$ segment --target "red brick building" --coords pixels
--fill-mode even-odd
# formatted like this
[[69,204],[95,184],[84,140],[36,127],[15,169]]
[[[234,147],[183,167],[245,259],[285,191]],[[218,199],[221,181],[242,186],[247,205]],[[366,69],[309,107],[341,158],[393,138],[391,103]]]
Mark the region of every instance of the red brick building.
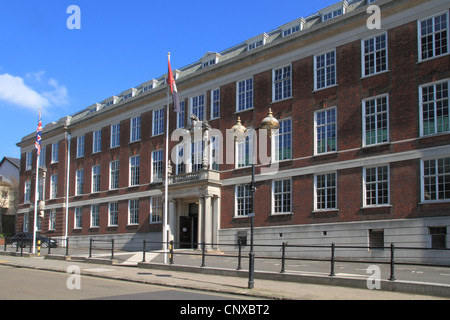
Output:
[[[251,197],[248,188],[251,177],[250,159],[259,139],[234,144],[227,139],[227,132],[236,122],[238,115],[247,128],[257,128],[270,108],[282,126],[265,145],[277,170],[273,175],[260,174],[265,165],[258,161],[256,167],[257,188],[255,207],[255,243],[326,244],[332,243],[365,246],[391,243],[428,248],[450,248],[448,229],[450,222],[449,33],[449,4],[438,0],[420,1],[372,1],[380,9],[378,17],[365,1],[341,1],[310,16],[290,22],[273,31],[255,37],[222,52],[208,52],[199,61],[175,71],[182,105],[182,114],[170,112],[170,134],[183,127],[192,140],[178,145],[179,139],[170,140],[169,153],[187,157],[183,161],[172,156],[169,189],[168,221],[169,239],[193,244],[200,241],[234,243],[248,232]],[[46,126],[43,133],[44,159],[40,165],[47,170],[41,184],[43,218],[38,221],[42,233],[83,242],[92,237],[161,240],[164,202],[164,166],[166,111],[166,84],[163,76]],[[22,148],[19,230],[31,230],[34,206],[35,166],[34,134],[29,134],[18,145]],[[198,118],[203,135],[196,139],[191,113]],[[370,24],[371,18],[380,18],[380,29]]]

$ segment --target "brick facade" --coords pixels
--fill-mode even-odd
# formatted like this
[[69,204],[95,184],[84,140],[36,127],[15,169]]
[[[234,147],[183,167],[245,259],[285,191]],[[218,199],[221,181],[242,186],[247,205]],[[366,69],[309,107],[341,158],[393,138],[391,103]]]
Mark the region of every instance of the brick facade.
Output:
[[[449,16],[449,9],[434,1],[420,1],[406,13],[401,13],[409,6],[403,1],[383,1],[380,5],[388,21],[381,30],[361,30],[366,18],[364,2],[355,7],[355,14],[349,17],[341,17],[322,27],[319,23],[295,36],[278,38],[266,47],[230,60],[227,67],[218,65],[210,70],[194,72],[178,79],[179,91],[186,107],[185,123],[189,123],[191,98],[202,93],[205,98],[206,120],[211,118],[211,90],[220,88],[220,119],[209,120],[209,125],[223,134],[235,124],[238,115],[246,127],[257,127],[270,107],[278,120],[291,119],[292,153],[290,159],[279,162],[279,172],[271,177],[260,176],[261,166],[255,167],[260,186],[256,192],[255,227],[297,226],[336,223],[382,221],[450,216],[450,198],[440,201],[422,201],[423,184],[421,164],[424,158],[450,158],[449,144],[450,134],[448,130],[436,135],[421,135],[420,86],[450,79],[450,60],[448,54],[420,62],[418,50],[418,20],[443,12]],[[162,196],[163,183],[151,183],[152,150],[165,149],[165,135],[152,136],[153,111],[165,106],[165,84],[152,93],[98,114],[78,121],[71,120],[71,137],[68,236],[84,236],[132,233],[161,233],[162,223],[150,223],[151,196]],[[236,168],[234,163],[220,164],[220,229],[229,236],[231,230],[250,227],[250,219],[236,215],[236,186],[250,181],[251,167]],[[50,193],[50,175],[58,172],[58,196],[56,200],[46,200],[46,206],[57,208],[57,229],[47,232],[55,236],[63,236],[66,175],[66,142],[63,128],[50,131],[44,130],[43,142],[46,137],[59,137],[59,163],[51,164],[51,147],[46,148],[47,169],[46,194]],[[364,130],[363,101],[380,96],[387,97],[387,142],[364,146]],[[369,206],[364,203],[364,170],[375,166],[386,166],[388,170],[388,202],[383,205]],[[336,151],[319,154],[315,153],[315,113],[336,108]],[[364,39],[386,34],[387,69],[371,76],[362,76],[364,66],[362,50]],[[336,85],[315,91],[315,56],[335,49]],[[315,210],[315,177],[325,173],[335,173],[336,192],[335,207],[329,210]],[[291,178],[291,211],[288,215],[272,213],[273,180]],[[292,97],[273,102],[273,89],[274,69],[290,65]],[[248,78],[253,78],[253,108],[236,113],[237,82]],[[140,154],[140,186],[129,187],[129,158]],[[119,189],[109,190],[110,163],[114,160],[120,160]],[[139,223],[130,225],[128,221],[128,199],[139,199]],[[131,118],[141,116],[141,140],[130,143]],[[110,201],[118,202],[118,226],[108,226],[108,205]],[[93,165],[101,165],[100,192],[91,193]],[[75,171],[82,168],[84,172],[83,195],[75,196]],[[120,122],[120,147],[111,148],[111,125]],[[99,203],[99,227],[93,228],[89,225],[91,205]],[[178,193],[169,193],[175,208],[184,208],[183,203],[196,201],[190,196],[183,199]],[[102,129],[101,152],[93,154],[93,131]],[[77,133],[85,135],[85,155],[77,158]],[[74,228],[74,211],[76,206],[82,206],[82,228]],[[21,170],[21,191],[26,180],[33,180],[32,171]],[[19,143],[23,150],[31,150],[32,135]],[[176,113],[170,113],[170,133],[176,129]],[[435,10],[430,14],[421,12],[421,8],[428,5]],[[171,212],[174,220],[189,213]],[[30,209],[32,204],[22,204],[22,213]],[[43,230],[48,223],[48,214],[43,218]],[[23,215],[19,215],[18,227],[22,228]],[[25,167],[26,151],[22,155],[22,168]],[[170,141],[170,151],[174,148],[178,141]],[[172,230],[172,235],[176,240],[179,230]],[[207,192],[199,198],[212,196]],[[21,193],[20,203],[25,202]]]

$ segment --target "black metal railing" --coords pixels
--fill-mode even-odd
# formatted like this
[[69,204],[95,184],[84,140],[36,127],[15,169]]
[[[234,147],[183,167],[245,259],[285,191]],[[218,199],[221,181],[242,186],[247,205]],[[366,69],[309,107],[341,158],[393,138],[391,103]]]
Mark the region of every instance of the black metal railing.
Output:
[[[346,262],[351,263],[359,263],[382,264],[388,265],[390,272],[388,280],[396,281],[395,270],[396,265],[416,265],[449,267],[450,248],[434,248],[406,247],[398,246],[392,243],[388,246],[361,246],[339,245],[332,243],[328,245],[300,245],[283,242],[279,244],[254,244],[256,252],[255,259],[275,260],[274,264],[280,265],[279,273],[285,273],[290,263],[297,261],[318,261],[330,264],[328,275],[332,277],[336,275],[335,270],[336,263]],[[236,263],[236,270],[242,270],[242,261],[249,258],[247,245],[241,241],[234,243],[188,243],[171,241],[164,243],[159,241],[120,239],[105,239],[90,238],[88,248],[74,248],[75,254],[88,251],[88,257],[96,257],[102,259],[120,259],[116,253],[131,252],[142,252],[141,262],[146,262],[146,253],[151,252],[166,254],[169,264],[175,264],[178,256],[188,255],[199,258],[198,262],[202,268],[207,268],[208,260],[213,257],[217,259],[225,258],[232,258]],[[10,247],[22,256],[24,248],[23,243],[18,243],[13,249],[10,237],[5,239],[3,248],[5,252]],[[426,263],[427,258],[422,258],[428,252],[439,252],[439,255],[430,258],[446,260],[440,263]],[[69,238],[63,240],[65,247],[65,255],[69,256]],[[218,255],[215,251],[210,252],[208,248],[221,248],[222,252]],[[197,248],[196,250],[174,249],[187,247]],[[48,246],[48,255],[54,249]]]

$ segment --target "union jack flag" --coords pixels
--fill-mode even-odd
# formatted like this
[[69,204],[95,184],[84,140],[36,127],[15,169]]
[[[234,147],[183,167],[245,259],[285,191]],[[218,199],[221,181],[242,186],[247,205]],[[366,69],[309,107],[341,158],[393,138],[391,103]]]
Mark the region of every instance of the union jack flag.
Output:
[[35,147],[37,150],[37,155],[40,155],[41,151],[41,147],[42,133],[42,126],[41,117],[41,113],[39,110],[39,120],[37,129],[37,133],[36,138]]

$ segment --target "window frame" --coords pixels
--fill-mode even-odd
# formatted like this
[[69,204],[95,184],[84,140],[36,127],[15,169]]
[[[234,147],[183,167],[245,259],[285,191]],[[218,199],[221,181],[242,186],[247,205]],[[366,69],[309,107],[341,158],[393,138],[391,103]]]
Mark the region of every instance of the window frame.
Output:
[[[314,55],[314,91],[322,90],[327,88],[331,88],[332,87],[337,86],[337,54],[336,49],[332,49],[327,51],[320,54]],[[324,85],[319,87],[318,82],[319,77],[318,76],[318,58],[325,56],[324,61],[324,66],[319,69],[325,71],[324,76]],[[329,82],[328,71],[329,67],[334,67],[333,83],[327,84]],[[334,62],[331,64],[327,64],[328,58],[327,60],[327,55],[331,53],[335,54],[334,55]]]
[[142,122],[141,116],[137,116],[130,119],[130,143],[137,142],[141,140],[141,120]]
[[[289,64],[284,66],[279,67],[272,70],[272,102],[276,102],[292,98],[292,66],[293,65]],[[276,79],[277,72],[281,70],[281,75],[280,79]],[[289,75],[285,77],[286,69],[289,69],[288,73]],[[278,95],[277,91],[281,91]],[[276,96],[281,95],[281,98]],[[286,86],[286,81],[288,83]],[[277,86],[280,85],[281,87]]]
[[[100,226],[100,208],[99,204],[93,204],[92,206],[91,204],[90,217],[90,228],[99,228]],[[94,209],[95,207],[95,211]]]
[[82,225],[83,207],[79,206],[74,208],[74,228],[72,229],[82,229]]
[[[445,177],[447,177],[450,182],[450,174],[445,174],[445,163],[446,159],[449,163],[448,166],[450,166],[450,157],[446,156],[441,157],[433,157],[421,159],[420,163],[420,167],[421,177],[420,176],[421,202],[424,203],[446,203],[450,202],[450,195],[447,199],[444,192],[444,199],[439,198],[439,194],[441,190],[439,188],[439,177],[442,176],[444,177],[444,181],[446,181]],[[436,199],[425,199],[425,194],[426,194],[425,190],[426,184],[425,182],[426,178],[434,179],[433,186],[435,190],[436,195]],[[433,161],[435,165],[435,173],[425,176],[425,161]],[[444,160],[444,167],[442,170],[443,173],[439,173],[439,160]],[[446,190],[445,187],[444,185],[444,190]]]
[[[139,186],[140,184],[140,155],[134,155],[136,156],[131,156],[129,159],[129,182],[128,186],[131,187]],[[139,164],[136,164],[136,159],[138,159]]]
[[76,156],[77,158],[81,158],[85,156],[85,135],[84,135],[77,137],[77,152]]
[[[162,197],[160,196],[154,196],[150,197],[150,207],[149,224],[158,224],[162,223],[162,216],[163,204]],[[155,220],[154,217],[158,217]]]
[[[448,128],[447,130],[443,130],[440,132],[437,131],[438,127],[437,114],[438,114],[437,103],[439,101],[436,97],[436,86],[438,85],[447,84],[447,112],[449,119],[449,123],[450,121],[450,79],[446,79],[444,80],[438,81],[425,84],[419,86],[419,106],[420,136],[423,137],[450,133],[450,123],[447,124]],[[424,94],[423,92],[425,87],[433,87],[433,96],[434,96],[432,101],[433,105],[434,123],[434,132],[425,134],[424,131]],[[439,100],[443,101],[444,99]]]
[[93,165],[91,171],[91,192],[93,193],[97,193],[101,191],[101,165]]
[[[249,184],[242,184],[240,185],[236,185],[235,188],[235,204],[234,217],[237,218],[245,218],[249,217],[250,214],[252,209],[252,195],[251,188]],[[239,196],[239,188],[244,188],[243,193],[244,191],[243,196]],[[241,198],[244,203],[243,204],[243,208],[241,209],[240,207],[239,201]],[[240,215],[240,210],[243,210],[241,214]],[[248,212],[245,211],[250,211]]]
[[[292,139],[293,135],[292,118],[288,118],[280,119],[279,121],[280,127],[272,137],[272,153],[274,156],[273,162],[278,162],[287,160],[291,160],[293,157],[293,150]],[[280,149],[283,150],[287,147],[280,148],[280,144],[284,146],[286,139],[290,141],[288,141],[290,152],[290,156],[286,158],[286,151],[282,152],[284,156],[283,155],[283,159],[280,159],[280,153],[281,155]],[[281,132],[284,128],[284,123],[286,123],[289,122],[290,130],[285,132]],[[283,140],[281,144],[279,140]],[[289,138],[284,137],[288,136],[289,134]]]
[[[362,101],[362,143],[363,147],[374,146],[382,144],[390,143],[390,132],[389,109],[389,94],[383,94],[373,97],[367,98]],[[367,132],[366,119],[370,116],[375,116],[375,138],[376,142],[372,143],[367,143]],[[378,133],[379,129],[378,127],[379,119],[382,114],[386,114],[386,141],[377,142],[380,138]],[[370,114],[368,115],[366,111],[366,105],[372,101],[375,101],[375,113]],[[386,110],[379,112],[378,109],[379,104],[378,100],[385,98],[386,100]]]
[[80,168],[82,169],[77,169],[75,172],[75,196],[79,196],[84,194],[84,168]]
[[[254,109],[254,81],[253,77],[250,77],[236,82],[236,112],[242,112],[248,110]],[[243,84],[244,88],[244,91],[240,92],[240,84]],[[246,82],[250,81],[251,83],[250,85]],[[241,103],[242,101],[243,105],[241,107]],[[252,88],[247,88],[250,86]]]
[[197,95],[190,98],[190,114],[194,114],[198,117],[199,121],[204,121],[206,118],[206,99],[205,94],[202,93]]
[[[329,108],[323,109],[318,110],[314,112],[314,154],[315,156],[333,153],[337,153],[338,143],[338,134],[337,130],[338,126],[338,120],[337,107],[334,106]],[[334,125],[334,150],[327,151],[329,145],[327,141],[331,139],[325,139],[325,151],[319,152],[318,148],[319,142],[319,138],[318,127],[328,127]],[[326,123],[318,125],[318,113],[325,113],[325,119],[329,118],[327,112],[334,110],[334,122]],[[327,136],[329,133],[328,129],[325,129],[325,135]]]
[[[389,71],[389,62],[388,39],[388,31],[381,33],[361,40],[361,70],[362,78],[368,77],[387,72]],[[377,61],[377,54],[385,50],[385,66],[383,70],[377,71],[380,65]],[[369,55],[373,57],[374,65],[373,67],[375,71],[366,73],[366,59]],[[385,45],[384,49],[377,50],[376,47],[377,42],[377,38],[385,35]],[[374,51],[366,52],[365,42],[365,41],[374,40]]]
[[[108,227],[118,227],[118,217],[119,209],[118,211],[119,206],[118,202],[109,202],[108,205]],[[115,206],[115,208],[112,208],[112,206]],[[115,209],[114,211],[111,209]],[[113,223],[114,222],[116,223]]]
[[111,126],[110,142],[110,146],[111,150],[113,148],[120,147],[120,122],[112,125]]
[[164,117],[165,119],[164,112],[164,108],[159,108],[161,109],[153,110],[152,115],[153,113],[152,130],[152,136],[156,136],[164,134]]
[[93,149],[92,154],[99,153],[102,151],[102,129],[100,129],[93,132]]
[[[128,225],[139,225],[139,199],[130,199],[128,202]],[[133,202],[134,206],[132,208],[132,204]],[[132,219],[133,217],[133,221]]]
[[58,173],[51,175],[50,180],[50,199],[55,199],[57,198],[58,180]]
[[220,88],[216,88],[216,89],[211,90],[211,101],[210,105],[211,109],[210,120],[220,119],[220,106],[221,92]]
[[151,156],[151,182],[154,183],[162,182],[164,179],[164,153],[162,149],[158,149],[160,150],[156,150],[152,151]]
[[[314,212],[333,211],[338,211],[338,192],[337,188],[338,186],[337,175],[337,171],[327,172],[314,175]],[[319,196],[318,191],[320,190],[325,190],[325,199],[323,208],[319,208],[318,201]],[[325,176],[325,180],[326,186],[319,188],[318,185],[318,176]],[[329,194],[328,190],[334,190],[334,200],[333,206],[328,206],[329,203],[332,203],[327,199],[331,196],[333,196],[333,194]],[[334,175],[334,185],[329,186],[328,175]]]
[[51,162],[52,164],[60,162],[59,161],[59,142],[57,142],[52,144],[52,157]]
[[[271,214],[274,215],[292,214],[293,211],[292,208],[293,203],[292,202],[293,197],[291,196],[293,195],[292,188],[292,178],[287,178],[289,179],[280,179],[272,180],[272,184],[271,197],[272,199]],[[281,207],[280,205],[281,211],[277,211],[277,205],[276,207],[277,199],[277,195],[281,196]],[[281,182],[282,184],[282,191],[277,193],[275,192],[276,188],[275,189],[275,184]],[[284,183],[285,181],[289,181],[289,191],[286,191],[285,188]],[[289,210],[286,210],[285,205],[286,201],[290,202],[289,203]]]
[[[112,160],[111,162],[110,160],[109,173],[109,190],[115,190],[119,189],[120,173],[120,160]],[[116,169],[113,172],[113,162],[115,167],[114,169]],[[114,182],[114,187],[113,184],[113,180]],[[113,175],[114,173],[114,177]]]
[[[363,168],[363,208],[379,207],[386,206],[390,206],[390,168],[389,163],[385,165],[381,165],[366,167]],[[369,184],[370,186],[375,185],[375,203],[368,204],[368,200],[367,193],[369,189]],[[379,184],[386,184],[387,194],[387,202],[380,202],[380,193],[383,189],[380,190]],[[375,169],[376,181],[367,182],[368,170]],[[380,169],[386,169],[386,180],[379,180]]]
[[[257,155],[256,150],[257,146],[256,131],[251,126],[247,130],[245,139],[242,141],[235,141],[235,169],[239,169],[249,167],[254,163],[256,166],[256,159]],[[245,153],[242,155],[242,151]],[[241,161],[244,160],[244,162]]]
[[[450,26],[449,27],[450,22],[449,11],[447,10],[419,20],[417,22],[417,32],[418,54],[418,62],[427,61],[433,59],[442,57],[450,54],[450,34],[449,36]],[[447,53],[441,53],[440,55],[436,55],[436,40],[435,33],[436,35],[435,28],[435,18],[442,16],[442,15],[446,15],[447,33],[447,44],[446,42],[447,49]],[[433,19],[432,26],[433,30],[432,35],[432,42],[433,46],[432,47],[433,55],[430,57],[423,58],[422,41],[423,36],[422,31],[421,23],[431,19]]]

